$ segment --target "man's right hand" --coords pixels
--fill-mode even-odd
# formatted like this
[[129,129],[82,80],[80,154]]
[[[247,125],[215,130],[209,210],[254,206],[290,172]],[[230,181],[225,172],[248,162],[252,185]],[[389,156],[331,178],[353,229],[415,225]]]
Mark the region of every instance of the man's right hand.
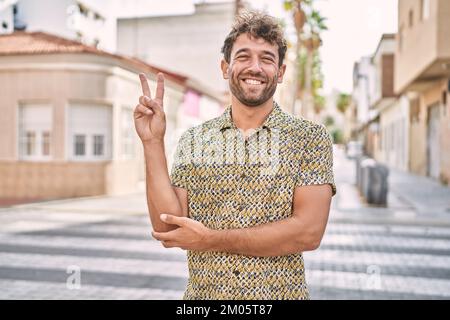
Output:
[[162,73],[158,73],[157,78],[157,85],[155,98],[152,99],[146,75],[142,73],[139,74],[143,95],[139,98],[139,102],[134,111],[134,121],[136,130],[143,144],[157,142],[163,143],[166,127],[165,114],[163,108],[164,86],[164,77]]

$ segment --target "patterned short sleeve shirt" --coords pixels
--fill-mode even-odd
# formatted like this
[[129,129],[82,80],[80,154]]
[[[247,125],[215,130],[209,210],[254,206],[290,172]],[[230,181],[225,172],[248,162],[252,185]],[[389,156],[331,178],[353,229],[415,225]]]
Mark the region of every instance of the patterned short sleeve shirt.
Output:
[[[231,229],[246,228],[288,218],[292,213],[294,189],[299,186],[319,184],[330,184],[334,196],[336,189],[333,177],[332,142],[325,127],[304,119],[294,117],[284,112],[275,102],[274,108],[264,123],[245,138],[234,124],[231,115],[231,107],[227,108],[221,116],[206,122],[185,132],[180,139],[171,173],[172,185],[187,189],[189,217],[202,223],[208,228],[217,229]],[[309,299],[302,253],[273,257],[258,257],[218,252],[206,252],[188,251],[189,280],[183,299]]]

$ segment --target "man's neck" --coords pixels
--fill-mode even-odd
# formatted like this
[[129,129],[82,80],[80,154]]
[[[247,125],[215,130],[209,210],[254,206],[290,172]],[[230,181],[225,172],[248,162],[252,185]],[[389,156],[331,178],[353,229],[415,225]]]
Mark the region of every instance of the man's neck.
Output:
[[237,128],[241,130],[246,131],[250,129],[255,129],[261,126],[269,115],[273,109],[273,98],[267,100],[264,104],[257,106],[248,106],[243,104],[232,95],[231,109],[232,107],[232,119]]

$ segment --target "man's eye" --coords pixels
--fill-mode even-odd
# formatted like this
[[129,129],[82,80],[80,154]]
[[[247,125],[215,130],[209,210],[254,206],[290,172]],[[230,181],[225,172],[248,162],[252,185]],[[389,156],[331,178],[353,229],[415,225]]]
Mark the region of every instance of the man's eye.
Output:
[[275,61],[272,59],[274,58],[269,57],[263,57],[263,60],[271,62]]
[[249,57],[245,55],[240,55],[242,56],[238,56],[237,59],[245,59]]

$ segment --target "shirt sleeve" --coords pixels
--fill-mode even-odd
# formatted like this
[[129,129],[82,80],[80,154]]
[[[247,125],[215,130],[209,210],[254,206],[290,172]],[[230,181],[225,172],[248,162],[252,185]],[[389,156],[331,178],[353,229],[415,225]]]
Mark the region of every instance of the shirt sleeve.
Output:
[[316,185],[329,184],[332,189],[332,195],[336,195],[336,189],[333,172],[333,149],[331,137],[324,125],[317,125],[312,128],[309,137],[309,141],[307,142],[300,161],[300,169],[297,177],[296,186]]
[[187,190],[189,183],[189,178],[191,174],[192,163],[191,158],[191,135],[189,131],[186,131],[181,137],[178,143],[175,153],[173,164],[171,170],[170,176],[171,184],[176,187],[183,188]]

